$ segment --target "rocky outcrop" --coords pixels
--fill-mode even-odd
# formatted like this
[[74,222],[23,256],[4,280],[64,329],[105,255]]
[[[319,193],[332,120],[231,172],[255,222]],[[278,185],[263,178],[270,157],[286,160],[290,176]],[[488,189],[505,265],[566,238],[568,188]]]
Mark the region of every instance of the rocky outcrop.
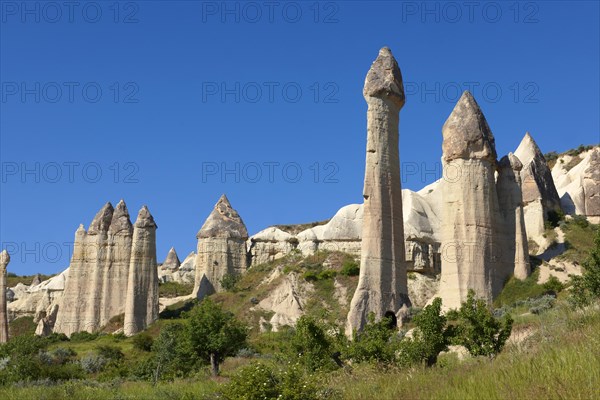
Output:
[[158,318],[159,300],[156,249],[156,232],[157,226],[147,207],[143,206],[139,213],[134,226],[125,304],[124,329],[124,334],[130,336],[145,329]]
[[[238,213],[233,209],[226,196],[222,195],[197,235],[198,243],[196,263],[196,272],[194,294],[199,295],[222,291],[221,281],[226,274],[240,274],[246,271],[247,265],[247,258],[246,241],[248,237],[247,229]],[[202,281],[203,274],[207,282]],[[200,290],[202,286],[207,289]]]
[[184,284],[194,284],[195,280],[195,271],[196,253],[192,251],[184,260],[177,269],[163,268],[159,268],[158,271],[159,282],[176,282]]
[[181,263],[175,250],[173,246],[169,251],[165,260],[161,266],[162,269],[175,270],[176,270],[180,267]]
[[367,118],[367,150],[363,196],[364,200],[362,225],[361,262],[359,282],[351,303],[346,331],[361,330],[372,311],[378,320],[388,313],[396,314],[401,308],[409,305],[405,256],[399,158],[399,113],[405,101],[401,72],[389,48],[382,48],[366,77],[363,94],[368,105]]
[[547,221],[549,212],[557,212],[561,210],[560,200],[549,168],[543,155],[530,133],[528,131],[513,154],[522,162],[523,167],[520,173],[522,184],[522,192],[524,207],[524,214],[525,222],[529,239],[535,240],[545,232],[545,221]]
[[585,214],[592,223],[600,223],[600,151],[597,147],[590,155],[588,168],[585,171],[583,177],[584,216]]
[[296,273],[292,273],[283,277],[283,281],[266,298],[259,302],[257,308],[274,313],[268,322],[271,326],[271,330],[276,332],[283,326],[294,326],[297,320],[303,315],[307,293],[312,292],[312,286],[303,282]]
[[503,282],[497,275],[497,261],[494,246],[496,237],[495,232],[499,217],[498,203],[495,182],[496,157],[495,140],[484,116],[472,95],[467,91],[462,95],[442,129],[443,137],[443,152],[442,161],[444,172],[444,179],[441,183],[442,197],[443,201],[441,215],[442,265],[439,294],[445,308],[457,308],[466,298],[469,289],[474,289],[477,295],[491,301],[493,295],[501,289]]
[[298,239],[294,236],[276,227],[270,227],[261,231],[249,238],[247,245],[251,265],[258,265],[273,261],[283,257],[288,254],[298,246]]
[[6,295],[7,283],[7,267],[10,261],[10,257],[7,251],[3,250],[0,254],[0,343],[6,343],[8,340],[9,331],[8,333],[8,316]]
[[497,188],[500,211],[502,219],[501,230],[501,238],[499,241],[503,250],[501,255],[505,266],[504,271],[506,277],[512,274],[519,279],[524,279],[529,276],[530,272],[528,242],[523,211],[520,172],[522,168],[522,164],[519,160],[513,153],[510,153],[499,161],[499,172],[497,180]]
[[104,267],[107,261],[108,245],[108,234],[114,210],[111,204],[107,203],[96,215],[91,223],[87,232],[82,224],[76,231],[72,257],[63,295],[59,305],[59,309],[53,332],[64,333],[69,336],[73,333],[81,331],[93,332],[99,328],[102,299],[104,292],[102,285],[104,280]]
[[132,240],[133,228],[130,219],[129,213],[125,203],[122,199],[117,205],[114,210],[108,232],[108,241],[106,261],[103,265],[98,265],[101,269],[103,277],[101,286],[102,293],[98,326],[103,326],[107,324],[111,318],[124,313],[124,308],[126,297],[131,255],[132,255]]

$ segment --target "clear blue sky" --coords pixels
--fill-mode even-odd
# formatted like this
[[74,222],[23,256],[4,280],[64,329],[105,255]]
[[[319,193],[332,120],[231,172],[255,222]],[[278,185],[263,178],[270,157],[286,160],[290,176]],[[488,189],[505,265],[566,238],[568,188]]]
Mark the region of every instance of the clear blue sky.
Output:
[[[401,113],[400,152],[404,170],[403,187],[417,190],[436,179],[435,173],[420,174],[437,168],[441,154],[441,128],[460,92],[470,86],[495,135],[499,156],[515,149],[526,130],[530,131],[544,152],[600,142],[599,27],[599,2],[479,2],[471,9],[468,2],[278,2],[228,2],[225,10],[221,2],[184,1],[92,2],[18,2],[0,1],[0,94],[1,164],[0,242],[14,252],[9,270],[21,274],[58,272],[69,264],[69,244],[79,223],[87,224],[107,200],[115,204],[123,197],[134,219],[143,203],[148,205],[158,224],[158,257],[161,262],[172,245],[182,258],[196,247],[195,235],[221,194],[226,193],[252,234],[272,224],[309,222],[329,218],[343,205],[361,202],[366,140],[366,104],[362,96],[364,77],[381,46],[389,46],[399,62],[406,86],[407,102]],[[223,168],[233,171],[222,176]]]

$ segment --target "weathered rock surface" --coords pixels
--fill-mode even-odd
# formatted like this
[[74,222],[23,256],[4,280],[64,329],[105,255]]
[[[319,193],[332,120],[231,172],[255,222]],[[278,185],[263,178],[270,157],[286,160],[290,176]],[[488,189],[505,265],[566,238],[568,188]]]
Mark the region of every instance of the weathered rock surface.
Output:
[[292,235],[276,227],[269,227],[250,237],[247,243],[251,259],[251,265],[257,265],[273,261],[283,257],[291,252],[297,245],[297,239]]
[[477,103],[469,92],[464,92],[442,129],[443,137],[443,154],[442,158],[445,179],[440,183],[443,201],[441,219],[442,265],[439,294],[445,308],[457,308],[466,298],[469,289],[473,289],[477,295],[491,301],[495,293],[500,292],[503,282],[497,275],[498,264],[494,247],[496,237],[495,230],[499,221],[499,210],[495,183],[496,153],[493,135]]
[[6,343],[8,340],[8,316],[6,295],[7,281],[7,267],[10,261],[10,256],[6,250],[3,250],[0,254],[0,343]]
[[351,303],[346,331],[361,330],[372,311],[378,320],[387,312],[397,313],[403,306],[409,306],[405,256],[399,158],[399,112],[405,101],[401,72],[389,48],[382,48],[368,73],[365,82],[363,93],[368,105],[367,118],[367,150],[363,198],[364,196],[361,251],[361,264],[359,282]]
[[87,232],[82,224],[76,231],[72,256],[64,291],[60,302],[55,324],[53,331],[69,336],[73,333],[81,331],[93,332],[99,328],[102,299],[104,292],[102,285],[104,280],[104,270],[108,257],[108,233],[114,210],[111,204],[107,203],[96,215],[91,223]]
[[102,271],[103,279],[101,286],[102,290],[102,295],[100,309],[99,327],[107,324],[111,318],[124,313],[124,308],[126,297],[130,263],[130,259],[132,254],[132,240],[133,228],[130,219],[129,213],[125,203],[122,199],[117,205],[113,213],[108,233],[108,243],[106,260],[104,265],[99,265]]
[[240,274],[246,271],[247,265],[247,258],[246,241],[248,237],[247,230],[240,216],[232,207],[226,196],[222,195],[197,235],[198,243],[196,263],[196,272],[194,294],[199,296],[204,292],[201,288],[203,274],[207,281],[204,285],[208,284],[206,294],[222,291],[221,281],[226,274]]
[[530,273],[528,242],[526,231],[523,208],[520,173],[523,165],[513,153],[510,153],[499,161],[499,172],[497,180],[497,189],[502,223],[500,226],[500,231],[502,238],[498,240],[502,246],[502,251],[503,263],[507,266],[504,270],[506,278],[512,274],[519,279],[525,279]]
[[175,250],[172,246],[169,251],[165,260],[161,266],[162,269],[175,270],[177,270],[181,265],[181,263]]
[[528,238],[534,240],[543,234],[545,228],[544,224],[548,217],[548,213],[552,211],[556,212],[561,210],[560,200],[550,170],[542,153],[531,135],[528,131],[513,154],[522,162],[523,167],[520,173],[524,208],[524,216],[527,229]]
[[195,280],[195,271],[196,253],[192,251],[184,260],[177,269],[163,268],[158,268],[158,276],[160,282],[176,282],[184,284],[194,284]]
[[134,227],[127,290],[126,294],[124,324],[124,334],[130,336],[142,331],[158,319],[159,301],[158,280],[156,250],[156,232],[157,226],[147,207],[143,206],[139,212]]
[[597,147],[591,154],[588,168],[585,170],[583,178],[584,206],[585,208],[584,213],[593,223],[600,223],[600,151]]
[[294,326],[297,320],[302,316],[305,305],[305,299],[312,290],[312,285],[305,283],[296,273],[292,273],[283,277],[283,281],[270,293],[268,297],[259,302],[258,308],[274,313],[268,322],[271,326],[271,330],[276,332],[283,326]]

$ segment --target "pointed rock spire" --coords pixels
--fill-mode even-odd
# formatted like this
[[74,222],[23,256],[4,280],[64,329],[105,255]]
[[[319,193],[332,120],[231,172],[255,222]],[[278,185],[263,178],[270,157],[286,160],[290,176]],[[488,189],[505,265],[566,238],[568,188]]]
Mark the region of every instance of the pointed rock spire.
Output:
[[527,165],[527,164],[531,163],[534,158],[544,158],[542,153],[537,144],[529,132],[526,132],[523,138],[515,152],[515,154],[523,164]]
[[6,250],[3,250],[0,254],[0,343],[6,343],[8,340],[8,325],[7,302],[6,296],[7,278],[7,267],[10,261],[10,256]]
[[130,234],[133,228],[130,220],[130,216],[126,205],[124,200],[120,200],[115,209],[113,213],[109,229],[109,232],[114,235],[122,232],[126,234]]
[[405,97],[401,72],[396,60],[388,47],[383,47],[379,52],[378,56],[372,65],[366,76],[363,91],[363,95],[366,97],[386,98],[392,101],[401,108],[405,102]]
[[170,251],[169,251],[165,260],[162,265],[162,268],[168,269],[172,269],[174,270],[179,268],[181,264],[181,263],[175,250],[174,247],[171,247]]
[[214,238],[218,237],[227,238],[248,238],[248,233],[244,223],[238,213],[231,205],[225,194],[223,194],[220,198],[209,216],[198,233],[196,238]]
[[154,228],[158,228],[157,224],[155,223],[154,219],[146,205],[144,205],[140,210],[138,214],[137,221],[136,219],[135,226],[137,228],[148,228],[152,227]]
[[495,140],[483,113],[475,100],[469,91],[465,91],[459,100],[442,128],[443,138],[443,143],[442,147],[444,161],[451,161],[455,159],[486,159],[495,164],[497,156],[495,146]]
[[595,223],[600,222],[600,151],[597,147],[591,154],[588,168],[584,171],[583,182],[584,201],[585,209],[585,215],[592,219],[589,221]]
[[114,209],[111,203],[107,202],[96,215],[90,224],[88,230],[88,234],[96,234],[100,232],[107,232],[110,226],[112,219]]

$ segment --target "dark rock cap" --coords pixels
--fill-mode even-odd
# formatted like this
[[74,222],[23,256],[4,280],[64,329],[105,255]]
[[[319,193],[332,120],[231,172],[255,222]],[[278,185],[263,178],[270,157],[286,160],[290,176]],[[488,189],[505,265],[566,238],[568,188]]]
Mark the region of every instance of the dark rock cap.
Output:
[[233,209],[225,194],[223,194],[216,204],[213,210],[198,233],[196,238],[240,238],[244,240],[248,238],[248,233],[244,223],[236,210]]
[[505,156],[499,161],[498,165],[500,169],[507,168],[509,168],[515,171],[519,171],[523,168],[523,164],[522,164],[517,156],[515,156],[511,151],[509,154]]
[[495,164],[497,156],[495,146],[495,140],[490,128],[479,106],[469,91],[465,91],[457,103],[452,112],[442,127],[443,143],[442,147],[444,161],[450,161],[456,159],[486,159]]
[[401,72],[397,62],[388,47],[383,47],[379,52],[378,56],[372,65],[366,76],[363,92],[364,97],[388,98],[401,107],[405,104],[405,97]]

